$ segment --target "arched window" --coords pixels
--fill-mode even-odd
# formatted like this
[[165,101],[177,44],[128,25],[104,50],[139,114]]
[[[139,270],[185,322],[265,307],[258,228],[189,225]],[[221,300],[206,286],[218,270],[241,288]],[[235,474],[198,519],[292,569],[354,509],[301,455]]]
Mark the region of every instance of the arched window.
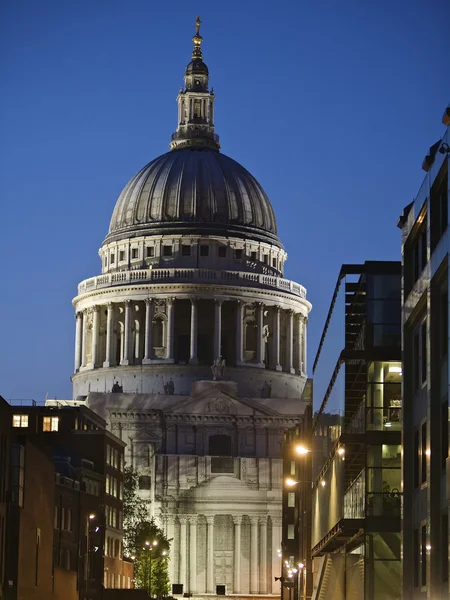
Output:
[[217,434],[209,437],[209,455],[214,456],[232,456],[232,440],[231,436],[223,434]]

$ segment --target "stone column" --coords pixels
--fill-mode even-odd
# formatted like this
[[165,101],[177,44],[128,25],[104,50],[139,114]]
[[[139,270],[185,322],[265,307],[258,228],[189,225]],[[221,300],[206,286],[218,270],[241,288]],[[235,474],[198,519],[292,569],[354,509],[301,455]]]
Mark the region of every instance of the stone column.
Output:
[[207,578],[206,593],[215,595],[214,582],[214,516],[206,516],[207,526]]
[[131,315],[132,305],[131,300],[125,300],[124,304],[125,306],[124,332],[124,343],[123,356],[120,365],[125,366],[130,364],[131,331],[132,321]]
[[297,338],[296,340],[297,352],[296,370],[298,374],[302,374],[302,326],[303,316],[299,313],[296,320]]
[[183,591],[186,592],[187,576],[186,578],[187,571],[186,567],[187,549],[187,515],[178,515],[180,526],[179,554],[179,581],[183,586]]
[[189,590],[188,590],[191,594],[195,594],[197,591],[196,583],[197,571],[197,519],[198,519],[197,515],[190,515],[189,518],[190,549],[189,552]]
[[86,348],[87,334],[87,330],[88,318],[87,320],[88,312],[86,308],[84,311],[83,309],[82,328],[82,339],[81,362],[81,367],[85,367],[86,365]]
[[215,312],[214,335],[214,359],[221,356],[221,328],[222,322],[221,324],[222,318],[222,300],[215,300]]
[[175,298],[167,298],[167,329],[166,352],[166,359],[173,362],[174,358],[174,306]]
[[189,363],[194,365],[198,364],[197,350],[198,332],[198,302],[197,298],[191,298],[191,311],[190,334],[190,356]]
[[[175,580],[175,560],[174,543],[172,543],[171,553],[172,555],[168,562],[168,566],[170,583],[177,583]],[[169,513],[167,516],[167,539],[175,540],[175,516]]]
[[153,310],[153,299],[147,298],[145,301],[146,310],[145,315],[145,326],[144,349],[144,356],[142,364],[150,364],[153,355],[152,332]]
[[259,521],[260,525],[260,558],[259,562],[260,566],[260,571],[259,594],[267,594],[267,584],[268,580],[267,563],[267,516],[261,517]]
[[93,316],[92,343],[91,349],[92,355],[92,368],[98,367],[99,351],[100,315],[100,307],[97,305],[93,307]]
[[259,518],[255,516],[250,516],[251,528],[251,533],[250,556],[251,560],[250,565],[250,594],[258,594],[258,582],[259,578],[258,567],[258,528]]
[[242,516],[233,516],[234,528],[234,566],[233,589],[233,594],[240,594],[241,584],[241,532]]
[[81,366],[82,362],[82,346],[83,324],[83,314],[80,310],[76,314],[76,325],[75,348],[75,354],[74,373],[78,372]]
[[245,305],[241,300],[237,301],[236,320],[236,364],[239,365],[243,364],[243,314]]
[[280,577],[282,573],[281,564],[281,558],[278,557],[278,550],[281,549],[281,536],[282,518],[279,516],[271,516],[272,526],[272,546],[271,550],[272,562],[272,576],[271,580],[272,584],[272,594],[280,596],[280,582],[273,579],[276,577]]
[[263,360],[263,331],[264,309],[264,303],[257,303],[256,312],[257,331],[256,358],[256,362],[258,366],[263,368],[265,366]]
[[293,336],[294,314],[292,310],[287,310],[287,320],[286,343],[286,368],[287,372],[291,373],[295,373],[293,366]]
[[274,306],[274,322],[273,347],[273,357],[274,367],[276,371],[281,371],[282,369],[280,362],[280,312],[281,310],[279,306]]
[[306,337],[307,333],[307,325],[308,321],[307,317],[303,317],[302,338],[302,359],[303,367],[302,371],[306,376],[307,370],[307,341]]
[[114,365],[113,354],[113,340],[114,318],[114,304],[110,302],[107,305],[107,317],[106,340],[106,351],[105,360],[102,366],[106,368]]

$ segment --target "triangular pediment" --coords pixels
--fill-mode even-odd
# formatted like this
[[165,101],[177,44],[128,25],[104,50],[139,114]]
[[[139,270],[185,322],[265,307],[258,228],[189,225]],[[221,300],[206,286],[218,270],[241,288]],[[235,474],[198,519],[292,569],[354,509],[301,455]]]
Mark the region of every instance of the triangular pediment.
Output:
[[237,396],[236,392],[225,385],[220,385],[220,382],[213,382],[216,384],[210,386],[198,393],[191,394],[191,396],[184,398],[164,411],[173,414],[196,414],[227,415],[252,415],[257,414],[269,416],[278,416],[281,414],[271,408],[264,406],[254,399],[246,398]]

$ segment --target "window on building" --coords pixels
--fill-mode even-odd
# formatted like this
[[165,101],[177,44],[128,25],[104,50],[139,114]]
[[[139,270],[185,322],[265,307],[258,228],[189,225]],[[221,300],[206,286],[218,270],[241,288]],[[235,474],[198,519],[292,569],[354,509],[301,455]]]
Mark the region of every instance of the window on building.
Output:
[[54,508],[54,529],[58,529],[59,528],[59,524],[58,520],[59,516],[59,508],[60,507],[56,506]]
[[257,259],[257,253],[256,251],[252,251],[251,254],[251,259],[252,261],[256,261]]
[[224,434],[218,434],[209,436],[209,456],[232,456],[232,441],[231,436]]
[[191,256],[191,245],[183,244],[182,247],[182,256]]
[[268,264],[269,256],[266,254],[263,255],[263,260],[264,264],[268,265],[266,264]]
[[295,492],[289,492],[288,495],[287,501],[288,507],[293,508],[295,507]]
[[72,511],[71,509],[67,509],[66,512],[66,524],[65,529],[68,531],[72,531]]
[[293,524],[288,524],[287,529],[287,539],[291,539],[289,540],[295,539],[295,525]]
[[194,100],[194,118],[200,118],[201,116],[201,101],[199,100]]
[[125,251],[121,250],[119,253],[119,262],[121,262],[125,260]]
[[218,254],[219,258],[226,258],[227,252],[227,247],[223,245],[219,245],[218,250]]
[[426,525],[421,526],[421,587],[426,586],[427,580],[427,538]]
[[210,246],[202,244],[204,245],[200,245],[200,256],[205,257],[209,256],[209,247]]
[[415,391],[416,390],[420,389],[427,379],[427,335],[426,320],[423,320],[415,329],[413,335],[413,362],[414,384]]
[[111,253],[110,258],[110,263],[111,265],[115,263],[115,254],[113,253]]
[[295,475],[296,473],[296,465],[295,461],[291,461],[290,464],[290,473],[291,475]]
[[426,422],[421,425],[421,484],[425,483],[427,480],[427,424]]
[[173,247],[170,245],[163,245],[163,256],[166,257],[171,257],[173,253]]
[[108,260],[106,255],[104,258],[104,267],[106,268],[108,264]]
[[411,235],[405,246],[405,257],[404,261],[405,265],[405,298],[409,293],[422,272],[427,263],[427,216],[426,214],[419,217],[422,221],[417,231]]
[[241,249],[235,249],[234,255],[235,253],[235,259],[238,260],[242,260],[243,250]]
[[420,560],[419,534],[418,529],[413,530],[413,556],[414,578],[414,587],[419,587]]
[[24,427],[22,428],[28,427],[29,419],[28,420],[28,415],[24,414],[17,414],[13,415],[13,427]]
[[149,258],[154,257],[155,255],[155,248],[152,246],[148,246],[150,247],[146,247],[146,257]]
[[434,250],[448,226],[448,165],[446,161],[442,167],[440,172],[434,181],[430,194],[430,246],[432,252]]
[[138,259],[139,255],[139,251],[138,248],[132,248],[131,254],[131,258],[134,259]]
[[107,474],[106,477],[105,486],[105,490],[106,494],[110,494],[110,480],[111,478],[109,474]]
[[59,425],[59,417],[43,417],[43,429],[41,429],[45,432],[54,432],[58,431]]
[[420,453],[419,430],[414,431],[414,487],[418,488],[420,479]]
[[11,451],[11,487],[13,502],[17,504],[19,507],[23,507],[24,499],[24,478],[25,456],[25,447],[19,444],[13,444]]
[[150,476],[139,476],[139,481],[138,479],[139,485],[139,489],[144,490],[150,490],[151,488],[151,480]]
[[119,482],[119,499],[123,500],[123,482]]
[[276,268],[277,266],[277,259],[274,257],[272,260],[272,264],[273,268]]

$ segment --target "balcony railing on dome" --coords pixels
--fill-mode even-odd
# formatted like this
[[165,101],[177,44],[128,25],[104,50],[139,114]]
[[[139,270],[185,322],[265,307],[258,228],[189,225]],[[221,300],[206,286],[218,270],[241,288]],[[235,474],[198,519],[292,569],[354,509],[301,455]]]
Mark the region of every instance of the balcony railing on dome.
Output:
[[78,287],[78,295],[99,289],[139,282],[145,283],[166,281],[206,283],[213,282],[218,285],[231,282],[235,285],[248,286],[246,285],[274,288],[293,294],[302,298],[306,298],[306,289],[298,283],[278,277],[262,274],[237,271],[218,271],[206,269],[184,269],[175,268],[171,269],[147,269],[115,272],[105,274],[87,279],[81,282]]

